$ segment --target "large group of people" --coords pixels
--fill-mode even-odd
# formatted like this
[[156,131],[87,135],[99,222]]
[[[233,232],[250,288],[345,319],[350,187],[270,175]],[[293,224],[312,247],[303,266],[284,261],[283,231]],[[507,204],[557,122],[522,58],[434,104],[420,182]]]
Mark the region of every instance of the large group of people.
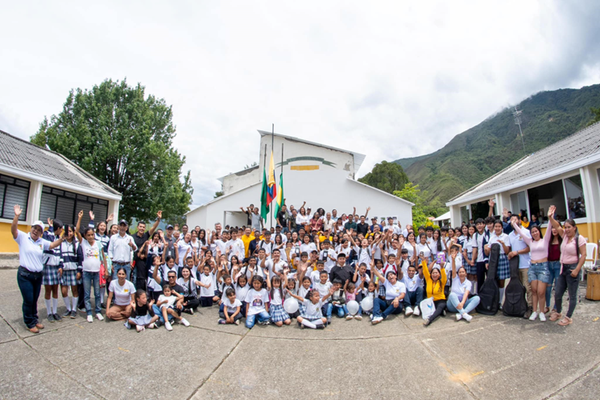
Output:
[[[144,330],[161,326],[172,331],[174,322],[190,326],[183,314],[192,314],[200,307],[219,307],[219,324],[239,324],[243,320],[248,329],[257,324],[281,326],[297,322],[301,328],[322,329],[335,318],[347,320],[370,318],[371,324],[379,324],[393,314],[421,316],[426,327],[447,312],[455,313],[456,320],[470,322],[480,301],[478,292],[486,278],[491,246],[500,246],[497,273],[501,304],[505,280],[510,277],[509,259],[519,257],[519,277],[527,289],[528,319],[546,321],[546,316],[564,326],[571,324],[577,300],[578,282],[585,256],[585,239],[579,235],[574,221],[569,219],[562,224],[554,219],[555,207],[548,211],[549,224],[545,236],[538,224],[530,224],[504,210],[502,216],[492,216],[494,204],[491,200],[489,216],[458,227],[403,226],[394,218],[368,220],[369,207],[363,216],[355,212],[339,215],[337,210],[326,211],[320,208],[313,212],[304,204],[298,209],[284,206],[276,216],[276,227],[265,229],[256,206],[242,207],[248,218],[247,224],[240,227],[215,225],[213,229],[168,224],[164,231],[158,229],[162,215],[161,211],[148,231],[143,221],[138,222],[132,234],[126,220],[110,225],[113,216],[97,222],[90,211],[90,225],[81,230],[83,211],[79,212],[76,226],[65,225],[57,219],[49,219],[47,228],[41,220],[34,222],[28,235],[16,229],[21,208],[16,206],[11,232],[19,247],[18,283],[23,297],[23,318],[30,332],[37,332],[44,327],[37,313],[37,299],[44,285],[48,322],[78,317],[78,310],[84,311],[88,322],[106,318],[123,322],[128,329]],[[57,311],[59,287],[66,309],[62,316]],[[569,308],[563,313],[562,299],[566,290],[569,295]],[[422,310],[424,300],[430,301],[430,310]],[[555,289],[554,306],[550,308],[553,284]]]

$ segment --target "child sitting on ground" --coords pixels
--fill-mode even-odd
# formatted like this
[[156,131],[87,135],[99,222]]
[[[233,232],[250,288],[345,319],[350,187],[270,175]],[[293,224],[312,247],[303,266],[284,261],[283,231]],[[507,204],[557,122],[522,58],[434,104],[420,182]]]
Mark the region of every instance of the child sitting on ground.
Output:
[[181,323],[185,326],[190,326],[189,322],[184,318],[179,316],[174,307],[176,301],[180,301],[183,302],[183,296],[171,290],[171,287],[166,283],[163,287],[163,294],[159,298],[157,304],[160,308],[161,313],[164,320],[165,327],[168,331],[172,331],[173,329],[168,316],[172,316],[172,318]]
[[128,329],[135,327],[138,333],[145,330],[145,328],[152,329],[157,327],[155,323],[159,318],[159,316],[151,316],[149,312],[155,300],[151,300],[149,304],[147,301],[147,295],[144,289],[138,289],[135,294],[135,304],[133,308],[132,313],[125,325]]
[[325,296],[321,297],[319,291],[313,289],[308,292],[306,298],[295,295],[291,295],[303,304],[301,316],[297,317],[297,321],[301,328],[308,327],[314,329],[324,329],[327,322],[327,318],[323,317],[322,310],[324,300],[325,302],[333,293],[333,287]]
[[241,308],[242,304],[240,300],[236,298],[236,291],[232,288],[226,288],[225,295],[222,301],[222,310],[219,314],[221,319],[217,322],[220,324],[234,324],[239,325],[239,321],[242,317]]

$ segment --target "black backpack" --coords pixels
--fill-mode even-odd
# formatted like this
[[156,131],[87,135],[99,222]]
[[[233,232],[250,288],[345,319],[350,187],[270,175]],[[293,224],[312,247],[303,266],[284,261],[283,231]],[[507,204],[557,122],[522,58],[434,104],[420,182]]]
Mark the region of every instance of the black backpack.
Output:
[[491,246],[487,276],[481,288],[478,292],[480,298],[480,302],[476,309],[478,313],[486,315],[495,315],[499,309],[499,288],[496,280],[498,263],[500,254],[500,245],[496,243]]
[[510,281],[505,290],[505,300],[503,306],[503,312],[505,316],[523,317],[529,307],[526,300],[526,289],[521,282],[519,276],[519,257],[516,256],[509,260],[510,266]]

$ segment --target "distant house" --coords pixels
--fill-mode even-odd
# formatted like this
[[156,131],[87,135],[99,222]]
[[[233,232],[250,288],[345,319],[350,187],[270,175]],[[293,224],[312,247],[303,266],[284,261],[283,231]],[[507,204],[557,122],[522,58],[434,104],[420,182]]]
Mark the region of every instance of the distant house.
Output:
[[[277,184],[282,167],[284,179],[284,195],[287,205],[294,205],[297,209],[306,201],[307,207],[311,207],[313,213],[320,207],[327,211],[338,209],[338,216],[351,212],[354,206],[358,215],[362,215],[370,206],[369,218],[376,216],[380,218],[392,216],[397,217],[400,224],[409,224],[412,220],[412,203],[357,181],[355,177],[366,155],[275,133],[273,137],[274,141],[274,157],[276,168],[275,173]],[[242,226],[247,224],[246,214],[241,212],[240,208],[253,204],[260,208],[263,168],[266,157],[267,169],[271,152],[271,132],[258,131],[261,136],[258,165],[220,178],[223,195],[187,213],[187,225],[210,229],[218,222],[224,225]],[[264,226],[270,226],[269,218]]]
[[0,130],[0,252],[18,252],[18,247],[10,232],[10,227],[14,214],[14,205],[19,204],[23,209],[18,228],[26,232],[34,221],[41,220],[47,225],[47,218],[58,218],[65,224],[75,224],[78,211],[85,210],[82,227],[88,225],[90,209],[96,214],[96,221],[103,220],[113,212],[117,221],[121,194],[114,190],[59,154],[13,136]]
[[556,205],[559,220],[573,218],[578,225],[580,233],[593,242],[597,242],[600,238],[600,122],[574,133],[565,139],[527,156],[447,202],[450,209],[452,225],[457,226],[471,218],[485,217],[488,213],[487,199],[495,198],[496,202],[495,214],[500,214],[504,207],[514,214],[519,213],[538,216],[542,222],[547,222],[547,212],[550,205]]

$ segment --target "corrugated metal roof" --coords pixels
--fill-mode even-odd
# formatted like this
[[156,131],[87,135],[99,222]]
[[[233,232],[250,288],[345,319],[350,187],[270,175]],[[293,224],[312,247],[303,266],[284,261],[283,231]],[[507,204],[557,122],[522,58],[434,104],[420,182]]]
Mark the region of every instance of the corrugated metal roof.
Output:
[[33,174],[48,178],[62,183],[71,186],[75,189],[78,187],[98,192],[98,195],[108,194],[113,197],[121,194],[116,191],[70,161],[60,154],[43,148],[11,135],[6,132],[0,130],[0,169],[2,165],[30,174]]
[[544,179],[553,174],[558,175],[572,169],[579,168],[581,164],[591,163],[600,158],[600,121],[575,133],[562,140],[521,159],[501,171],[450,200],[447,205],[461,204],[470,201],[486,197],[532,183]]

